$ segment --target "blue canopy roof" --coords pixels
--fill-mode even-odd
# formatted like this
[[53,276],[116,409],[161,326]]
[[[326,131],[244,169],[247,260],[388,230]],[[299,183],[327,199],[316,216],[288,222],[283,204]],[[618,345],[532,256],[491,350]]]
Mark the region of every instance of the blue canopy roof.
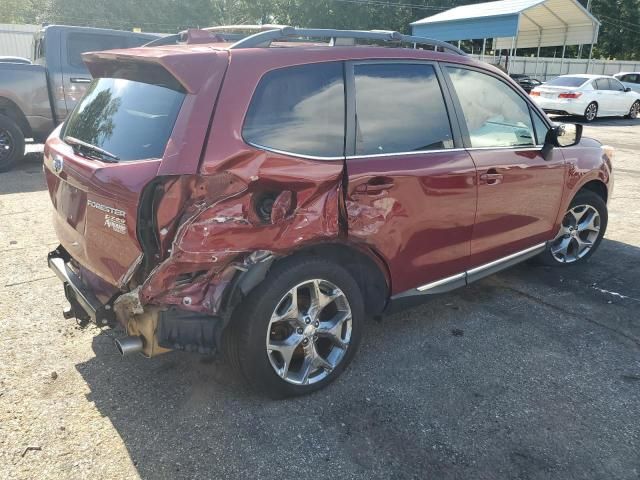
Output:
[[501,0],[457,7],[427,18],[411,23],[413,35],[433,38],[446,41],[488,38],[496,39],[495,48],[510,48],[515,37],[516,48],[596,43],[600,22],[592,15],[576,0]]

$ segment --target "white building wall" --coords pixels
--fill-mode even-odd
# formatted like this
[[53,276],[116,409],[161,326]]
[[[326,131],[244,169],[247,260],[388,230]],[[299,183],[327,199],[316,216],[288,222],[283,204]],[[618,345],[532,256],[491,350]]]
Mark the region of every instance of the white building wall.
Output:
[[[629,71],[640,72],[640,61],[624,61],[592,59],[590,65],[587,58],[579,59],[564,59],[564,62],[559,58],[541,58],[538,60],[534,57],[521,57],[513,57],[509,60],[511,64],[510,73],[515,74],[525,74],[543,81],[547,81],[560,75],[571,74],[596,74],[611,75],[625,71]],[[494,64],[498,62],[492,55],[486,55],[485,62]],[[504,68],[505,57],[503,56],[500,62]],[[481,59],[479,55],[472,55],[474,58]]]
[[32,58],[32,45],[34,33],[42,28],[38,25],[14,24],[0,24],[0,56],[16,56],[28,58]]

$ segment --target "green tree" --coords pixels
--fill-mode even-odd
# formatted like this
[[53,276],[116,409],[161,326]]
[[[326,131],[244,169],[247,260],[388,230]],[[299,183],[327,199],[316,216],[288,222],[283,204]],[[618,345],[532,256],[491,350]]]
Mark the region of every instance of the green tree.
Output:
[[595,52],[596,57],[623,59],[640,59],[640,0],[592,0],[592,12],[601,22],[599,38]]

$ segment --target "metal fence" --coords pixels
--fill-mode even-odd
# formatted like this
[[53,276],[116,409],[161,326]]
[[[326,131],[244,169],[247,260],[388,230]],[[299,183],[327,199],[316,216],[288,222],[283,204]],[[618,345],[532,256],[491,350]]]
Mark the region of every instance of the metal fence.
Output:
[[42,27],[37,25],[15,24],[0,24],[0,56],[16,56],[28,58],[33,57],[31,52],[34,33]]
[[[624,61],[592,59],[590,65],[588,59],[571,59],[549,58],[523,57],[512,57],[509,61],[511,65],[510,69],[510,73],[515,74],[525,74],[543,81],[547,81],[560,75],[571,74],[595,74],[612,75],[620,72],[627,71],[640,72],[640,61]],[[486,56],[484,61],[495,64],[500,60],[491,56]],[[499,62],[503,67],[505,64],[505,57],[502,57]],[[473,55],[477,60],[482,58],[478,55]]]

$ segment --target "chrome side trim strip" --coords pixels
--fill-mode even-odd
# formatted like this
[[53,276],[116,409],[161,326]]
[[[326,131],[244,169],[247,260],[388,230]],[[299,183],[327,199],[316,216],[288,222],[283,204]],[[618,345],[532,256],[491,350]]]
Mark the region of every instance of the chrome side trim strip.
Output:
[[516,152],[524,151],[528,151],[541,150],[544,145],[532,145],[530,146],[521,146],[517,147],[513,146],[495,147],[471,147],[466,149],[468,151],[498,150],[502,151],[504,150],[508,150]]
[[381,154],[357,155],[351,155],[346,157],[347,160],[353,159],[372,158],[380,158],[400,156],[421,155],[434,153],[453,152],[459,152],[467,150],[463,148],[449,148],[447,149],[442,149],[424,150],[404,152],[385,153]]
[[467,274],[471,276],[491,268],[498,266],[502,264],[534,252],[537,253],[538,250],[544,250],[546,247],[546,242],[545,242],[515,253],[497,260],[480,266],[467,271]]
[[339,160],[341,161],[345,159],[345,156],[331,157],[313,156],[281,150],[276,149],[269,147],[264,146],[256,143],[246,142],[247,144],[256,148],[260,150],[268,151],[274,153],[312,160],[317,160],[334,161]]
[[447,292],[466,285],[521,262],[542,252],[546,247],[548,243],[544,242],[504,257],[494,261],[469,270],[465,272],[446,277],[412,289],[399,293],[391,297],[392,301],[401,299],[407,297],[413,297]]
[[420,155],[436,153],[459,152],[466,151],[470,152],[474,151],[493,150],[510,150],[515,152],[540,150],[544,145],[535,145],[523,147],[482,147],[460,148],[452,148],[412,151],[362,155],[350,155],[345,157],[341,156],[332,157],[314,156],[276,149],[255,143],[245,142],[249,145],[258,149],[284,155],[313,160],[321,160],[330,161],[358,159],[379,158],[396,157],[403,156]]
[[416,290],[422,292],[428,290],[433,289],[437,287],[448,283],[452,283],[458,280],[462,279],[466,277],[466,272],[458,274],[435,281],[416,288]]

